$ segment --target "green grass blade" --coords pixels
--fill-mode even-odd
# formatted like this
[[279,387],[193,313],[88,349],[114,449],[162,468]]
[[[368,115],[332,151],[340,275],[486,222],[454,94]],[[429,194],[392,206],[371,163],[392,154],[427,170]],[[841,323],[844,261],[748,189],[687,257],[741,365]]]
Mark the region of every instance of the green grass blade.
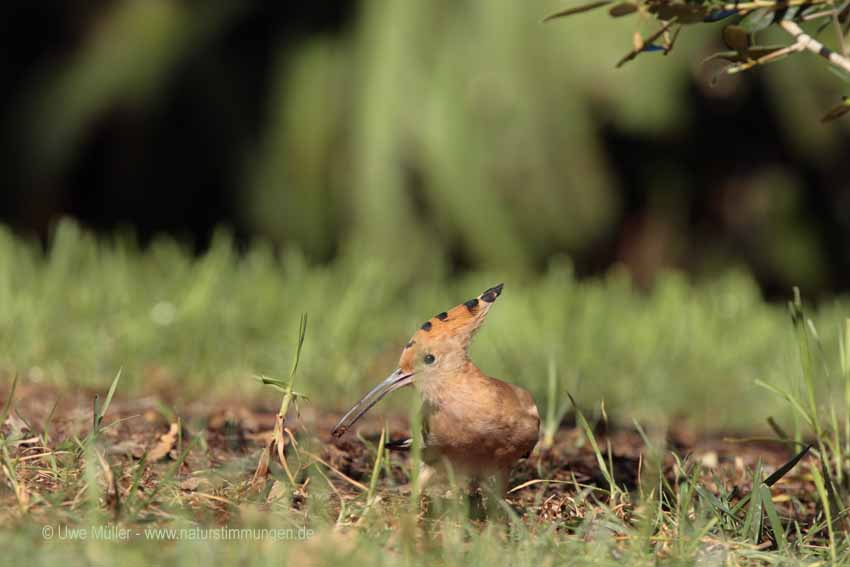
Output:
[[814,427],[814,419],[808,412],[799,402],[796,398],[789,393],[773,385],[767,383],[757,378],[754,383],[759,386],[768,390],[788,401],[796,411],[810,426]]
[[824,479],[817,467],[813,465],[810,470],[812,475],[821,504],[825,516],[827,529],[829,538],[829,550],[831,558],[833,564],[835,564],[837,558],[835,537],[832,518],[832,512],[830,504],[830,500],[825,486]]
[[769,487],[765,484],[759,485],[759,491],[762,507],[765,511],[778,548],[783,553],[787,547],[787,542],[784,528],[781,522],[772,499],[772,495]]
[[788,461],[771,474],[764,482],[768,487],[771,487],[788,473],[810,450],[812,446],[808,445]]
[[572,395],[568,392],[568,396],[576,412],[576,417],[587,438],[590,443],[603,476],[609,484],[609,488],[612,494],[616,493],[618,489],[610,472],[607,463],[600,450],[592,430],[583,413],[578,407]]
[[762,501],[758,493],[758,486],[760,485],[761,471],[761,463],[760,460],[757,464],[752,476],[755,495],[752,492],[742,532],[752,543],[756,544],[760,543],[761,533],[762,529],[763,513]]
[[116,390],[122,374],[123,369],[119,369],[116,375],[111,384],[106,397],[99,411],[98,416],[98,426],[106,414],[113,398],[114,394]]
[[844,408],[845,412],[844,421],[844,427],[845,441],[844,450],[845,454],[850,454],[850,318],[845,319],[844,331],[839,341],[841,370],[844,381]]
[[380,438],[376,448],[376,455],[371,474],[369,488],[367,495],[367,506],[371,506],[374,500],[374,496],[380,474],[382,462],[385,452],[384,445],[387,433],[387,427],[385,423],[382,429]]
[[552,448],[554,441],[554,436],[558,426],[555,422],[557,409],[557,375],[556,366],[554,358],[550,357],[548,365],[547,386],[546,415],[544,427],[543,447],[548,448]]
[[803,308],[799,288],[794,287],[794,300],[789,303],[789,310],[795,330],[800,361],[808,405],[808,410],[818,441],[820,441],[822,432],[821,425],[817,417],[817,405],[815,389],[814,363],[808,336],[807,322]]
[[410,466],[410,481],[411,489],[409,505],[411,513],[417,513],[419,508],[420,502],[419,498],[421,489],[420,482],[420,468],[422,452],[423,437],[422,409],[420,400],[415,397],[411,398],[410,417],[411,431]]
[[790,440],[790,437],[785,431],[775,420],[771,415],[767,419],[768,424],[780,440],[786,441]]
[[291,387],[294,382],[294,378],[300,361],[302,350],[306,335],[308,319],[308,315],[307,312],[302,312],[299,322],[298,338],[292,363],[289,374],[289,386]]
[[633,418],[632,422],[642,441],[649,451],[654,451],[655,449],[654,445],[649,438],[644,429],[641,425],[637,420]]
[[4,403],[3,408],[1,413],[0,411],[0,425],[4,424],[9,415],[11,410],[12,404],[13,399],[15,394],[18,382],[18,375],[16,372],[13,377],[9,393]]
[[92,412],[92,430],[91,435],[95,435],[99,428],[100,418],[100,413],[99,394],[95,394],[93,401]]

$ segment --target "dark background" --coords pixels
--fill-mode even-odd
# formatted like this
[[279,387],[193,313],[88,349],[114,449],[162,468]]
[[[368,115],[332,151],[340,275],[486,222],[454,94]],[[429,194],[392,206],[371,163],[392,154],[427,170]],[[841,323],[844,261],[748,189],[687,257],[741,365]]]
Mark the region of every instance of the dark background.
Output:
[[[6,3],[0,10],[5,45],[0,64],[7,85],[0,93],[3,121],[0,142],[4,189],[0,195],[0,219],[21,234],[48,243],[52,225],[68,214],[107,237],[116,230],[133,229],[143,244],[162,234],[173,235],[202,252],[218,225],[230,226],[243,246],[260,237],[281,246],[301,246],[313,262],[329,262],[344,253],[362,221],[348,216],[347,185],[359,183],[345,171],[331,179],[309,177],[329,164],[344,169],[357,161],[356,116],[342,87],[338,111],[319,164],[303,175],[296,163],[274,190],[252,183],[246,169],[270,170],[262,161],[287,164],[301,134],[321,131],[306,123],[302,132],[289,121],[278,128],[290,142],[269,146],[275,110],[294,103],[293,73],[300,53],[325,41],[341,52],[356,51],[371,25],[395,25],[390,17],[364,16],[364,2],[247,2],[238,7],[198,2],[182,3],[190,21],[214,21],[191,42],[178,24],[173,36],[188,44],[162,64],[168,72],[124,87],[105,87],[95,103],[73,103],[86,81],[86,53],[115,21],[126,2],[62,1]],[[693,68],[700,59],[684,49],[665,58],[640,58],[633,66],[681,65],[675,97],[686,118],[637,129],[588,88],[578,104],[603,162],[613,205],[592,229],[572,238],[517,229],[515,238],[534,240],[520,261],[504,260],[513,267],[540,271],[554,255],[569,254],[579,275],[601,274],[616,263],[625,263],[638,281],[649,286],[659,269],[682,268],[699,277],[736,266],[751,270],[768,297],[784,297],[792,285],[801,285],[808,295],[821,297],[850,289],[850,159],[850,139],[846,123],[819,125],[819,106],[782,106],[787,93],[761,69],[712,92]],[[410,204],[412,218],[427,225],[461,221],[445,220],[431,189],[428,161],[402,154],[400,190]],[[501,258],[471,244],[461,228],[442,231],[437,245],[450,270],[502,265]],[[577,23],[539,25],[548,4],[526,6],[533,34],[554,36],[575,33]],[[507,214],[583,198],[581,191],[548,203],[546,186],[528,203],[511,201],[510,186],[503,192]],[[118,77],[124,65],[142,65],[149,45],[142,41],[127,48],[133,56],[116,64]],[[826,103],[839,93],[800,79],[800,89],[811,88]],[[345,85],[356,85],[361,69],[347,65]],[[302,212],[318,219],[302,229],[291,215]],[[695,53],[713,41],[707,31],[689,48]],[[325,195],[323,202],[299,205],[308,193]],[[819,138],[828,137],[811,147],[799,124]],[[617,78],[611,65],[599,63],[599,73]],[[793,74],[800,69],[789,65],[769,72]],[[522,176],[509,177],[511,187],[524,185]],[[277,230],[274,218],[297,228]],[[615,25],[601,17],[593,25]],[[657,174],[673,168],[673,177]],[[445,13],[455,9],[439,3]]]

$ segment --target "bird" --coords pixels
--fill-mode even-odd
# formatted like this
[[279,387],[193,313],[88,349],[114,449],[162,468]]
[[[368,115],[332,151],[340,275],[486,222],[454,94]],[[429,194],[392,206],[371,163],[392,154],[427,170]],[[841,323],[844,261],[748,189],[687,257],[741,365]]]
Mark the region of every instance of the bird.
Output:
[[[502,493],[507,489],[510,469],[519,459],[529,457],[538,441],[540,422],[539,412],[530,392],[520,386],[488,376],[477,367],[469,356],[469,346],[473,337],[483,324],[488,313],[503,290],[503,283],[488,289],[476,297],[438,314],[422,324],[402,350],[397,369],[360,399],[337,423],[331,433],[336,438],[342,437],[360,418],[389,393],[408,386],[414,386],[421,397],[423,484],[440,468],[449,465],[454,473],[469,479],[471,484],[493,477]],[[406,449],[412,445],[411,438],[386,444],[390,449]]]

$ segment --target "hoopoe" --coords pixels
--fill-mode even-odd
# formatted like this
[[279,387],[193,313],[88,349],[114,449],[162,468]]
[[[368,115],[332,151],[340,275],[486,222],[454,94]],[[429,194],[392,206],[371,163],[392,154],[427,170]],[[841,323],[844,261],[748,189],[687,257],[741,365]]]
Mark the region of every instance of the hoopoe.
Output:
[[[344,435],[354,423],[387,394],[409,385],[415,385],[422,399],[423,459],[426,465],[437,465],[447,460],[454,471],[475,480],[495,475],[502,490],[506,488],[510,468],[520,459],[529,455],[537,443],[540,423],[538,410],[530,393],[523,388],[485,375],[470,359],[468,349],[472,337],[481,326],[494,302],[502,293],[503,283],[487,290],[480,295],[426,321],[405,346],[401,355],[398,369],[356,403],[338,422],[331,433],[336,437]],[[389,444],[396,449],[410,446],[410,440]]]

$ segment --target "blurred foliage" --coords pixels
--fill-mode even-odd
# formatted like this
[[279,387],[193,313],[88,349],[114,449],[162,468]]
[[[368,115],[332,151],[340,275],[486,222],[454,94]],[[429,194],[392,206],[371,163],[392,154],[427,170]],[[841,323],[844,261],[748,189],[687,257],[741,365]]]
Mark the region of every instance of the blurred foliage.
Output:
[[39,166],[51,169],[62,168],[73,156],[73,152],[81,143],[87,129],[105,108],[115,104],[142,105],[168,86],[170,76],[184,59],[195,49],[214,36],[236,11],[236,5],[223,2],[211,2],[201,8],[164,0],[153,0],[145,2],[125,1],[116,3],[93,29],[85,44],[59,65],[51,65],[34,84],[32,97],[28,101],[27,116],[43,126],[28,128],[30,152],[39,159]]
[[[301,362],[299,389],[322,408],[341,407],[396,366],[402,347],[423,320],[503,280],[502,272],[474,272],[460,279],[434,276],[413,281],[377,260],[356,262],[338,261],[324,267],[310,267],[299,252],[276,256],[267,245],[257,245],[238,255],[228,234],[218,233],[209,251],[198,259],[170,240],[158,240],[142,252],[129,236],[103,243],[68,221],[55,230],[48,253],[0,231],[0,373],[8,378],[17,371],[25,384],[39,382],[104,389],[122,367],[122,390],[129,395],[152,391],[183,397],[225,395],[264,396],[262,388],[247,391],[243,386],[254,375],[284,376],[290,364],[299,315],[307,310],[311,323]],[[784,308],[764,303],[752,278],[735,272],[697,286],[677,272],[664,273],[651,293],[639,292],[622,269],[598,280],[578,282],[568,261],[553,262],[541,277],[505,280],[505,291],[473,346],[473,356],[486,372],[527,386],[541,405],[546,398],[553,365],[562,391],[570,391],[589,406],[604,398],[609,414],[623,420],[631,416],[652,422],[680,415],[708,428],[749,427],[770,415],[787,416],[782,400],[767,396],[753,383],[757,379],[785,388],[800,382],[793,337]],[[815,317],[829,361],[837,361],[838,336],[850,304],[845,300],[823,306]],[[833,391],[841,374],[833,367],[830,374],[818,375],[817,384],[824,394]],[[404,393],[388,401],[404,409]]]
[[[231,218],[241,234],[258,234],[276,245],[297,244],[310,262],[343,257],[365,262],[376,259],[411,278],[467,268],[538,274],[555,255],[570,255],[582,273],[598,273],[622,261],[643,285],[670,265],[706,274],[744,263],[776,291],[798,284],[810,291],[850,286],[847,255],[830,252],[836,236],[850,234],[850,220],[840,213],[845,202],[834,168],[847,133],[847,120],[825,129],[810,118],[832,104],[834,76],[813,65],[764,68],[772,124],[742,105],[740,126],[704,139],[704,108],[694,107],[694,88],[708,103],[735,106],[755,87],[735,76],[709,87],[713,70],[697,63],[716,49],[721,24],[694,27],[678,41],[677,54],[660,65],[645,56],[617,71],[611,66],[633,43],[623,29],[654,30],[655,22],[636,17],[612,27],[604,14],[587,14],[579,26],[541,26],[540,17],[564,5],[557,0],[526,4],[505,0],[391,2],[386,0],[363,0],[349,29],[292,42],[282,35],[262,73],[266,90],[247,103],[238,93],[245,78],[240,66],[261,64],[222,49],[249,15],[262,18],[261,4],[110,1],[94,12],[72,47],[31,70],[12,108],[10,170],[21,167],[20,194],[29,202],[20,215],[45,228],[65,209],[63,188],[81,178],[76,164],[108,116],[125,118],[114,123],[118,138],[101,138],[89,164],[103,197],[81,197],[104,223],[131,222],[138,209],[185,224],[202,215],[214,181],[231,192],[223,204],[237,211]],[[805,189],[822,178],[819,209],[811,207]],[[178,84],[184,106],[171,107]]]
[[[723,42],[731,51],[717,52],[706,60],[721,59],[730,62],[722,71],[730,75],[781,60],[789,56],[807,50],[820,56],[822,62],[846,82],[850,82],[850,2],[831,0],[758,0],[750,2],[707,0],[702,1],[656,0],[623,1],[615,4],[612,0],[597,0],[589,3],[571,7],[551,14],[544,21],[570,16],[608,6],[608,14],[615,18],[636,14],[644,18],[655,17],[659,22],[659,28],[646,38],[635,32],[632,49],[617,63],[618,67],[644,53],[662,51],[665,55],[671,52],[683,26],[729,21],[722,31]],[[776,45],[759,45],[756,34],[772,26],[780,27],[794,41]],[[804,22],[817,22],[817,35],[831,25],[833,33],[834,51],[807,34],[796,24]],[[847,104],[843,101],[823,117],[822,122],[828,122],[843,115]]]

